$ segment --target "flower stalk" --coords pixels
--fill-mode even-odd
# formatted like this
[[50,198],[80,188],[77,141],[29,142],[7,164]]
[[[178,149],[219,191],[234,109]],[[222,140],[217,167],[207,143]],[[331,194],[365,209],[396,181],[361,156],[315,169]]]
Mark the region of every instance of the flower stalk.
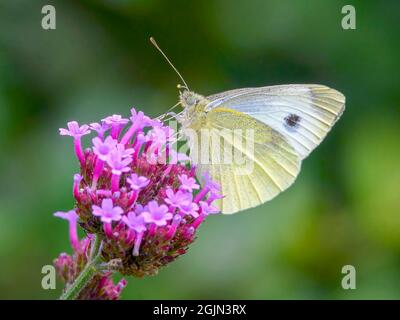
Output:
[[65,292],[61,295],[60,300],[72,300],[76,299],[84,288],[88,286],[95,274],[99,272],[98,267],[102,260],[101,255],[102,240],[98,235],[94,235],[94,236],[91,242],[92,246],[90,252],[90,259],[84,268],[74,282],[69,286]]

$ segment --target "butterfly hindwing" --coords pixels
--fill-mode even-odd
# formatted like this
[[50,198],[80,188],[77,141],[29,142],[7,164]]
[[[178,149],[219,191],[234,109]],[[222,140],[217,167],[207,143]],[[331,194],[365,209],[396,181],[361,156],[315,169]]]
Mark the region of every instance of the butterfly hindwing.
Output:
[[[206,171],[221,185],[222,193],[226,197],[221,200],[219,205],[223,213],[232,213],[256,206],[270,200],[293,183],[299,172],[301,162],[299,156],[283,135],[272,128],[248,115],[234,110],[217,107],[208,113],[203,133],[198,132],[199,141],[197,146],[191,145],[192,155],[197,154],[193,158],[204,156],[198,165],[198,173],[201,174]],[[205,151],[203,146],[208,146],[209,160],[204,162]],[[201,155],[196,150],[201,145]]]

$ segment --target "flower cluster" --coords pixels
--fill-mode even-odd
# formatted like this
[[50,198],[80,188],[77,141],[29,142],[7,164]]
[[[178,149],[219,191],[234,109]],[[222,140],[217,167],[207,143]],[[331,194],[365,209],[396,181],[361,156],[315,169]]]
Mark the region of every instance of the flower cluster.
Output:
[[[118,115],[109,116],[98,123],[80,126],[76,121],[68,122],[68,129],[60,129],[60,134],[73,137],[76,156],[80,163],[80,172],[74,176],[73,193],[75,200],[75,209],[67,213],[58,213],[75,217],[79,223],[89,235],[94,234],[102,239],[101,253],[103,261],[124,275],[142,276],[156,274],[159,268],[171,262],[184,253],[195,238],[197,229],[208,215],[218,213],[218,209],[213,204],[214,200],[221,198],[220,187],[205,174],[202,187],[195,178],[195,167],[191,166],[186,155],[178,153],[170,148],[174,137],[174,131],[157,119],[152,119],[132,108],[130,120]],[[83,151],[81,137],[95,131],[98,135],[93,138],[91,147]],[[72,234],[72,245],[76,251],[83,246]],[[104,280],[108,287],[115,289],[109,281]]]

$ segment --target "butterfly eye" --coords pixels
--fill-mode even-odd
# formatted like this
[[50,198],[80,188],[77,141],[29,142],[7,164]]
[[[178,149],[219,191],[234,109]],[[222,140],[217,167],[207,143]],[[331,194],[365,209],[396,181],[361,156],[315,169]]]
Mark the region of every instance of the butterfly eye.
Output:
[[197,99],[196,98],[192,96],[188,96],[186,100],[187,104],[190,105],[195,105],[197,103]]

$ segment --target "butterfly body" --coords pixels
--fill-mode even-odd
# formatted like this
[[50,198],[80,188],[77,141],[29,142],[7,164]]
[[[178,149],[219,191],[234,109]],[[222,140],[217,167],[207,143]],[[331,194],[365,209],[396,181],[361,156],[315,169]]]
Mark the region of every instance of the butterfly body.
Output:
[[[223,213],[233,213],[262,204],[286,189],[294,182],[300,170],[302,160],[320,143],[343,112],[345,100],[344,96],[336,90],[320,85],[283,85],[267,87],[235,89],[206,97],[187,90],[180,93],[180,101],[184,109],[178,118],[188,139],[192,158],[196,159],[199,177],[207,171],[221,186],[224,197],[218,205]],[[236,154],[241,161],[237,162]]]

